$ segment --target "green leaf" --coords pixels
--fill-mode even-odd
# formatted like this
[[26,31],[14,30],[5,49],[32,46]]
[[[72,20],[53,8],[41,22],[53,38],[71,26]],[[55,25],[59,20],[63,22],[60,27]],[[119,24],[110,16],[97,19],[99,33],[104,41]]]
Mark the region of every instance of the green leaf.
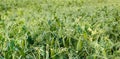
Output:
[[78,51],[82,51],[83,45],[83,44],[82,40],[78,40],[76,50]]

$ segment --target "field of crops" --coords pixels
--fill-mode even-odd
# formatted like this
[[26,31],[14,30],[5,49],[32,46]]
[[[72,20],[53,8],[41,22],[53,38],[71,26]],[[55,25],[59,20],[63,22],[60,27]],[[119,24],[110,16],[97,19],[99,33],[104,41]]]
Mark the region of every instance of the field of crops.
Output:
[[120,4],[120,0],[0,0],[0,59],[120,59]]

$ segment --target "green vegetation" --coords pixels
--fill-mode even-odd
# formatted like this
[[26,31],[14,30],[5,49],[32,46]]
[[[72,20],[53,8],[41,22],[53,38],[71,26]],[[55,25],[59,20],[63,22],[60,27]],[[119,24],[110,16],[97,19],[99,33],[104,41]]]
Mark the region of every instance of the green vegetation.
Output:
[[120,3],[119,5],[120,0],[0,0],[0,59],[120,59]]

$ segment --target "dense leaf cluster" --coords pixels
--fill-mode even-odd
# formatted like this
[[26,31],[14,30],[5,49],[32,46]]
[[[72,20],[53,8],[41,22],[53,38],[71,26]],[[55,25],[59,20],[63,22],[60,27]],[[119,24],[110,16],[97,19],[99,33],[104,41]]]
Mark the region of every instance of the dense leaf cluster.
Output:
[[[117,0],[115,0],[116,2],[108,0],[58,0],[34,0],[36,1],[30,0],[0,0],[0,59],[119,59],[120,57],[120,5],[119,5]],[[114,3],[109,3],[112,2]]]

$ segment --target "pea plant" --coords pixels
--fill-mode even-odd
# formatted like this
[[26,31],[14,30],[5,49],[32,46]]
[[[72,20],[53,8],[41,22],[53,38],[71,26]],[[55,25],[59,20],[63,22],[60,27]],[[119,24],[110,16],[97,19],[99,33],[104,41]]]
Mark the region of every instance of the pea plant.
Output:
[[115,1],[107,0],[58,0],[34,0],[36,1],[30,0],[0,0],[0,59],[120,59],[120,4],[117,2],[120,2],[119,0],[113,0]]

